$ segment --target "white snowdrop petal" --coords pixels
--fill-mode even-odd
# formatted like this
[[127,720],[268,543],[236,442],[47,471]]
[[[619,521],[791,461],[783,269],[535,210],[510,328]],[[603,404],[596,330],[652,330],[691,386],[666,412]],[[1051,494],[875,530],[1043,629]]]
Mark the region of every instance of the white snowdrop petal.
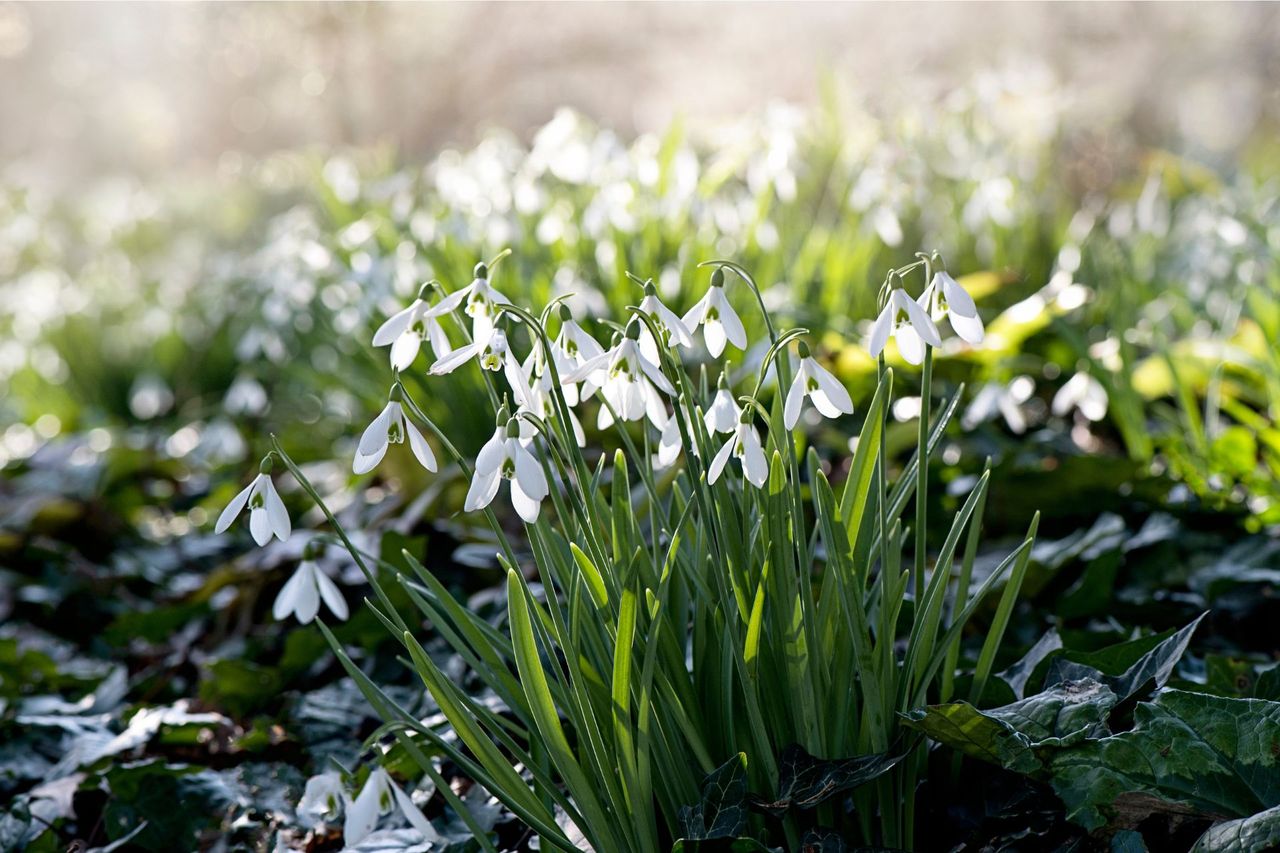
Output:
[[924,345],[919,336],[911,325],[902,325],[894,332],[900,354],[909,364],[918,365],[922,363],[924,355]]
[[250,514],[250,531],[256,543],[260,546],[264,546],[270,541],[272,533],[271,524],[264,508],[253,508]]
[[273,604],[272,615],[278,621],[286,619],[294,610],[299,588],[306,580],[306,574],[303,569],[304,563],[298,567],[286,582],[279,592]]
[[433,375],[442,375],[450,373],[468,360],[476,356],[481,351],[481,346],[473,342],[458,348],[438,360],[429,368],[428,372]]
[[415,300],[412,304],[388,318],[376,331],[371,344],[376,347],[384,346],[391,343],[401,336],[411,324],[415,313],[421,304],[421,300]]
[[314,564],[304,562],[299,569],[299,573],[305,573],[302,581],[297,588],[293,603],[293,610],[300,624],[308,624],[315,618],[319,611],[320,599]]
[[476,474],[496,471],[502,463],[505,438],[505,426],[498,426],[489,440],[483,445],[476,458],[475,469]]
[[540,501],[527,494],[517,479],[510,480],[512,506],[520,517],[529,524],[536,523],[540,508]]
[[411,366],[419,353],[422,339],[414,332],[408,331],[395,339],[390,350],[390,364],[395,370],[403,372]]
[[483,472],[477,469],[465,500],[464,509],[469,512],[486,507],[491,503],[496,495],[502,479],[500,469],[495,466],[491,471]]
[[976,303],[963,287],[951,276],[945,270],[935,274],[933,282],[940,290],[948,305],[948,312],[953,315],[958,314],[965,317],[977,317]]
[[[853,410],[853,403],[850,395],[847,390],[832,373],[815,361],[811,364],[809,369],[812,376],[818,384],[819,388],[832,405],[839,413],[852,414]],[[831,418],[836,415],[826,415]]]
[[437,359],[448,355],[452,350],[452,346],[441,324],[434,318],[426,318],[425,323],[429,341],[433,354]]
[[548,495],[548,486],[543,470],[532,454],[525,448],[515,444],[513,450],[516,472],[516,478],[519,482],[523,491],[532,498],[540,501]]
[[410,796],[397,785],[391,782],[391,788],[400,810],[413,828],[423,835],[424,839],[429,842],[440,841],[441,837],[420,810],[413,802]]
[[713,288],[722,292],[717,301],[719,305],[720,321],[728,341],[741,350],[745,350],[747,346],[747,338],[745,329],[739,316],[720,288]]
[[892,329],[893,304],[891,300],[877,318],[872,329],[868,346],[868,351],[873,358],[878,357],[887,343]]
[[468,296],[471,290],[473,285],[469,285],[442,298],[437,304],[430,308],[425,312],[425,316],[432,317],[437,317],[456,310]]
[[362,454],[357,450],[353,460],[353,473],[358,474],[364,474],[373,470],[384,458],[389,446],[385,443],[373,453],[368,455]]
[[737,441],[736,433],[729,436],[713,458],[708,469],[707,480],[708,484],[714,484],[719,478],[733,451],[734,446]]
[[319,593],[325,604],[338,620],[345,621],[349,615],[348,607],[344,597],[334,582],[322,571],[317,566],[314,571],[314,576]]
[[758,436],[753,427],[744,424],[740,434],[743,446],[742,463],[745,479],[757,487],[763,486],[769,474],[769,466]]
[[412,452],[422,466],[429,472],[435,472],[437,468],[436,458],[430,446],[425,438],[413,423],[405,419],[403,426],[407,434]]
[[228,504],[220,515],[214,529],[215,534],[220,534],[226,531],[234,520],[242,510],[247,502],[249,497],[257,482],[257,478],[241,490]]
[[709,353],[714,357],[718,358],[723,352],[727,338],[725,328],[719,319],[705,321],[703,326],[704,338]]
[[287,510],[279,496],[272,482],[268,478],[264,483],[262,492],[267,516],[271,529],[281,541],[287,541],[291,532],[291,524]]
[[654,362],[641,358],[639,362],[641,369],[650,382],[661,391],[669,395],[675,395],[675,390],[671,383]]
[[972,345],[980,345],[985,336],[984,324],[978,316],[964,316],[950,311],[948,318],[953,329],[960,338]]
[[783,423],[787,430],[793,429],[798,421],[805,393],[805,372],[802,368],[797,374],[789,388],[784,406]]
[[900,302],[905,309],[909,319],[911,326],[923,341],[935,347],[941,346],[941,339],[935,325],[925,309],[921,305],[904,294]]
[[387,433],[390,422],[393,416],[392,403],[389,402],[379,414],[371,421],[362,434],[357,446],[357,450],[361,455],[368,456],[372,455],[380,449],[385,449],[388,440]]

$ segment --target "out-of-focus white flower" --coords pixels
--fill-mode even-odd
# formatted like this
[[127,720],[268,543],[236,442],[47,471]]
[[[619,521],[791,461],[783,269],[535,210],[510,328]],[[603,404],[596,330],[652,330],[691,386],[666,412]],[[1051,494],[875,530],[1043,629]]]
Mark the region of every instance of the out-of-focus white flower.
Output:
[[[666,334],[672,346],[691,347],[693,342],[690,331],[680,316],[662,303],[652,282],[647,282],[644,286],[644,296],[639,306],[640,310],[653,319],[660,331]],[[642,354],[656,364],[661,362],[657,344],[647,326],[642,329],[639,341]]]
[[488,279],[489,270],[486,264],[478,263],[475,268],[473,281],[468,285],[446,296],[426,313],[435,317],[454,311],[465,301],[465,312],[473,319],[472,336],[475,341],[486,338],[493,331],[499,305],[511,304],[509,299],[490,285]]
[[303,794],[297,806],[297,814],[317,823],[335,819],[343,812],[343,805],[347,798],[340,775],[335,771],[329,771],[307,779]]
[[815,407],[824,417],[833,418],[854,412],[850,394],[831,373],[819,364],[811,355],[807,345],[799,341],[800,366],[788,392],[785,402],[783,422],[787,429],[793,429],[798,421],[805,396],[809,398]]
[[422,286],[416,299],[406,308],[386,320],[375,333],[372,344],[379,347],[391,344],[390,363],[396,371],[404,371],[413,363],[424,339],[428,341],[436,358],[441,358],[452,352],[452,347],[436,315],[431,310],[426,297],[433,284],[427,283]]
[[402,444],[407,436],[412,452],[425,469],[432,472],[437,471],[437,461],[431,448],[419,430],[404,414],[402,405],[397,398],[398,385],[385,408],[369,425],[360,438],[353,464],[353,472],[363,474],[371,470],[383,459],[390,444]]
[[724,349],[726,340],[742,351],[747,348],[747,339],[743,324],[724,293],[724,273],[718,267],[712,274],[710,287],[707,292],[682,318],[686,329],[694,330],[701,324],[707,349],[713,357],[719,357]]
[[667,468],[676,461],[682,448],[682,439],[677,418],[673,415],[667,419],[667,422],[661,433],[656,460],[656,467]]
[[1101,383],[1084,370],[1074,374],[1055,394],[1051,404],[1051,412],[1057,416],[1064,416],[1073,408],[1077,409],[1087,420],[1096,422],[1105,418],[1108,408],[1108,395]]
[[711,405],[704,414],[704,422],[709,432],[714,433],[728,433],[734,431],[742,412],[732,393],[726,386],[722,375],[721,385],[715,394]]
[[318,614],[321,601],[325,603],[338,620],[347,620],[349,613],[347,605],[340,591],[334,583],[317,565],[314,560],[304,558],[294,573],[279,592],[273,604],[272,613],[276,620],[284,620],[292,613],[302,625],[311,622]]
[[511,500],[516,512],[528,523],[536,522],[542,501],[548,494],[548,485],[541,467],[530,451],[520,440],[518,421],[513,418],[508,421],[505,427],[499,426],[477,456],[472,482],[464,504],[464,509],[469,512],[484,508],[492,502],[503,480],[510,480]]
[[1021,407],[1034,394],[1034,382],[1030,377],[1023,375],[1014,378],[1008,385],[996,382],[987,383],[979,390],[961,417],[961,425],[966,429],[971,429],[980,423],[990,420],[998,414],[1002,416],[1011,431],[1017,434],[1025,432],[1028,423]]
[[287,511],[276,490],[270,476],[271,460],[269,455],[260,466],[260,472],[251,483],[235,496],[220,515],[215,526],[215,533],[220,534],[226,530],[247,504],[250,510],[250,529],[254,539],[259,546],[267,544],[273,534],[282,541],[287,541],[291,531],[291,524]]
[[872,357],[878,357],[883,350],[891,334],[897,342],[900,353],[909,364],[918,365],[923,361],[925,343],[936,347],[941,345],[941,340],[935,325],[925,309],[902,290],[896,287],[891,290],[890,297],[873,326],[869,344],[869,351]]
[[743,470],[744,478],[757,487],[762,487],[768,478],[769,468],[758,433],[746,417],[740,419],[735,429],[713,458],[708,469],[707,482],[712,485],[717,481],[731,455],[739,459]]
[[674,388],[657,365],[644,356],[639,347],[640,322],[634,319],[627,329],[627,333],[616,347],[585,363],[569,377],[570,381],[589,380],[601,388],[601,394],[610,407],[602,407],[597,421],[599,428],[606,428],[612,423],[614,414],[626,421],[638,420],[646,415],[659,430],[666,426],[667,416],[660,392],[674,396]]
[[356,845],[373,831],[380,817],[390,813],[396,806],[412,826],[429,841],[439,840],[440,836],[408,795],[391,778],[382,767],[373,769],[357,797],[347,805],[343,837],[344,844],[348,847]]
[[945,271],[938,271],[920,299],[920,304],[928,308],[935,323],[947,318],[957,335],[971,345],[979,345],[985,336],[984,326],[972,298],[957,281]]
[[472,343],[460,347],[434,363],[428,372],[433,375],[443,375],[452,372],[472,358],[477,358],[482,368],[495,372],[503,369],[508,353],[508,342],[505,334],[500,328],[490,327],[486,336],[475,338]]

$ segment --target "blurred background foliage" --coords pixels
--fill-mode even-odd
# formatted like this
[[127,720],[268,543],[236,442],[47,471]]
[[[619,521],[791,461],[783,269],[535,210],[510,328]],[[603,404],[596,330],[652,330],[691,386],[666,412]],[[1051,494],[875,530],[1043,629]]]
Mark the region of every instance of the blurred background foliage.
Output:
[[[250,551],[246,537],[209,538],[206,529],[276,433],[367,549],[392,561],[407,546],[485,609],[494,607],[484,536],[457,514],[465,487],[449,469],[436,478],[391,458],[378,482],[357,496],[348,465],[360,428],[385,402],[389,372],[371,332],[429,277],[462,287],[476,261],[510,247],[493,283],[517,302],[538,306],[564,292],[582,319],[617,313],[640,297],[624,271],[654,278],[668,304],[683,310],[707,287],[700,261],[729,257],[753,272],[783,322],[810,328],[859,403],[871,393],[873,364],[862,347],[885,269],[935,248],[976,297],[989,332],[982,348],[948,347],[936,364],[937,381],[967,388],[942,453],[956,489],[993,459],[990,525],[996,534],[1022,529],[1036,507],[1046,512],[1031,604],[1017,639],[1030,646],[1049,620],[1080,653],[1180,626],[1212,607],[1212,634],[1179,671],[1179,685],[1230,695],[1255,695],[1273,649],[1280,508],[1280,141],[1280,13],[1272,6],[887,6],[310,5],[0,6],[0,609],[0,725],[24,733],[6,743],[0,794],[64,803],[32,792],[75,773],[83,801],[45,818],[108,821],[105,838],[118,839],[149,807],[120,795],[154,774],[212,804],[208,813],[141,846],[228,826],[240,802],[267,802],[240,830],[289,824],[301,772],[335,755],[350,763],[375,725],[311,628],[269,626],[269,603],[301,552],[301,541]],[[424,382],[410,388],[464,452],[474,452],[493,425],[479,378],[456,376],[445,399]],[[358,608],[340,634],[387,683],[403,681],[379,624]],[[895,406],[889,449],[909,449],[918,405],[908,397]],[[822,426],[812,438],[838,466],[851,431]],[[0,842],[36,836],[17,810],[0,824]],[[746,292],[729,287],[754,340],[762,329]],[[321,518],[285,488],[304,528]],[[334,553],[332,568],[360,590],[355,570]],[[186,761],[208,767],[198,779],[171,769]]]

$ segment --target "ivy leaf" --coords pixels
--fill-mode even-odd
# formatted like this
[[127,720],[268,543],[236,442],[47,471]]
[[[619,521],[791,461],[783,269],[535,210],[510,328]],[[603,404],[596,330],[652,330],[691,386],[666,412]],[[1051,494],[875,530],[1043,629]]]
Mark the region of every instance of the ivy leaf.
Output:
[[791,808],[809,809],[832,796],[870,781],[885,773],[900,761],[902,757],[880,754],[838,759],[823,759],[812,756],[798,744],[792,744],[783,751],[779,764],[779,788],[777,797],[772,801],[759,797],[751,797],[751,807],[778,817]]
[[685,806],[680,809],[678,818],[684,840],[730,839],[739,836],[747,828],[747,811],[745,805],[747,790],[746,753],[739,753],[706,777],[703,783],[701,801],[695,806]]
[[1146,812],[1191,810],[1205,816],[1246,817],[1280,804],[1280,703],[1251,699],[1233,699],[1166,689],[1153,701],[1136,705],[1134,729],[1081,744],[1056,754],[1050,763],[1051,783],[1066,805],[1069,817],[1091,830],[1102,826],[1124,809],[1131,812],[1134,806]]

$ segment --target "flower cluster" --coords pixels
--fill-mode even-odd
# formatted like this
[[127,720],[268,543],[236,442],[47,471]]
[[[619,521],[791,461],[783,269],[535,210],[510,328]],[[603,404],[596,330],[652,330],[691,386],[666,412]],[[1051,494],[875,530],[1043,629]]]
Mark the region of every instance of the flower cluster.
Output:
[[[411,369],[426,341],[434,358],[427,375],[444,376],[474,360],[482,369],[503,376],[516,409],[501,406],[493,433],[475,458],[463,510],[471,512],[487,509],[507,481],[513,510],[527,523],[535,524],[556,480],[553,456],[545,452],[560,437],[585,447],[586,436],[575,409],[598,395],[597,429],[605,429],[618,422],[648,422],[658,435],[654,467],[673,466],[685,449],[700,457],[704,451],[687,425],[696,408],[680,409],[691,398],[678,350],[698,351],[696,333],[701,330],[702,350],[712,358],[721,358],[728,344],[744,352],[750,348],[744,325],[727,294],[725,268],[714,268],[705,294],[683,316],[662,302],[652,281],[635,280],[644,291],[636,309],[607,347],[590,335],[560,303],[558,333],[553,339],[546,327],[551,310],[540,319],[517,307],[489,282],[495,262],[476,264],[472,282],[450,294],[436,280],[423,284],[412,303],[386,320],[373,336],[373,346],[390,346],[390,364],[397,376],[383,409],[364,430],[356,446],[352,468],[357,475],[371,472],[385,457],[391,445],[407,443],[418,463],[430,473],[438,470],[437,458],[415,418],[435,430],[408,397],[398,375]],[[883,308],[871,328],[869,351],[879,357],[892,336],[904,360],[916,365],[942,341],[937,324],[946,318],[959,338],[970,344],[981,343],[985,331],[972,297],[943,269],[935,253],[890,274],[882,295]],[[755,394],[736,400],[723,373],[710,405],[700,414],[708,436],[726,435],[704,472],[709,485],[720,481],[731,458],[739,460],[744,482],[763,487],[769,466],[756,418],[769,416],[756,397],[772,364],[765,363]],[[814,356],[798,330],[773,339],[772,357],[786,365],[787,386],[782,407],[782,426],[796,429],[807,401],[822,417],[835,419],[855,411],[849,391]],[[250,527],[258,544],[290,535],[289,517],[270,479],[272,456],[267,456],[256,479],[235,498],[218,519],[217,531],[221,533],[247,504],[251,510]],[[322,600],[341,619],[348,611],[334,584],[306,558],[280,594],[273,611],[278,619],[294,613],[303,623],[315,618]],[[517,358],[507,331],[511,322],[527,325],[531,348],[522,360]],[[914,298],[905,291],[903,275],[923,267],[928,285]],[[451,317],[467,340],[455,348],[443,321]],[[793,362],[787,349],[794,340],[798,358]]]

